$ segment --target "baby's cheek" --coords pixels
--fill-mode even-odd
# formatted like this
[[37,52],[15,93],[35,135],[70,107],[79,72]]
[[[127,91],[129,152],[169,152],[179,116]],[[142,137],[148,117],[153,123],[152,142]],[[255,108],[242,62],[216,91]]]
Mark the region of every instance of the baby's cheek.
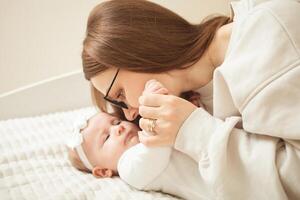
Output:
[[120,140],[117,142],[115,141],[111,143],[109,153],[110,151],[111,156],[114,157],[114,154],[117,158],[119,154],[120,156],[124,151],[124,143]]

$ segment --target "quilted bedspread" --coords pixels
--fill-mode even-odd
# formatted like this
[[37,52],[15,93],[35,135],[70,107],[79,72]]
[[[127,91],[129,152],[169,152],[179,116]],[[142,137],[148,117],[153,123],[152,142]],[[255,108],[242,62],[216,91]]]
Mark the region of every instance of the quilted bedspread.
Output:
[[96,111],[91,107],[69,111],[53,113],[35,117],[23,118],[0,121],[0,199],[26,199],[30,200],[39,199],[92,199],[115,200],[129,200],[133,199],[144,200],[150,200],[154,199],[165,200],[176,200],[177,198],[158,192],[149,192],[139,191],[129,186],[118,177],[101,179],[94,178],[91,174],[87,174],[79,171],[72,167],[67,155],[67,150],[65,143],[72,132],[74,121],[78,116],[85,114],[91,114]]

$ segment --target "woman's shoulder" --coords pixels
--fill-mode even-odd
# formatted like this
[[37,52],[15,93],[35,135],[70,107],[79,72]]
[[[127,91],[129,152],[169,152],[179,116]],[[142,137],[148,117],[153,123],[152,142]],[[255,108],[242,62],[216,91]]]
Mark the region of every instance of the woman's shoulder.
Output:
[[[235,47],[239,51],[245,46],[250,51],[248,53],[261,51],[264,48],[256,48],[267,46],[274,47],[275,41],[278,45],[288,48],[292,47],[295,53],[300,55],[300,37],[299,39],[300,27],[298,24],[298,19],[300,19],[300,1],[292,0],[241,0],[235,10],[239,13],[244,13],[237,16],[233,24],[232,31],[226,55],[226,58]],[[267,53],[268,51],[260,53]],[[243,55],[244,51],[242,51]]]
[[233,19],[233,21],[239,21],[247,19],[254,15],[262,15],[266,13],[270,13],[270,12],[275,16],[277,15],[281,17],[285,17],[280,13],[284,13],[287,12],[288,8],[294,9],[298,7],[300,2],[297,0],[242,0],[238,1],[234,1],[230,3],[231,9],[231,15]]
[[246,105],[252,97],[258,93],[254,91],[260,91],[272,81],[284,75],[283,72],[289,68],[291,64],[299,60],[300,50],[300,28],[295,20],[300,19],[300,3],[293,0],[273,0],[262,3],[249,9],[246,17],[242,21],[237,21],[233,28],[232,34],[224,62],[216,71],[222,74],[230,90],[236,105],[241,109]]

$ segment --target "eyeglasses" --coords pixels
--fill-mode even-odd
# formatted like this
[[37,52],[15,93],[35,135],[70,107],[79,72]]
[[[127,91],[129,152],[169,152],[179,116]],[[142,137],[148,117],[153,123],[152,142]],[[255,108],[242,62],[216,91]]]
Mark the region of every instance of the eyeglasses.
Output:
[[108,95],[113,85],[113,84],[115,81],[120,69],[118,67],[118,69],[111,83],[105,96],[104,97],[105,100],[118,107],[122,109],[128,109],[128,107],[124,102],[111,99],[110,100]]

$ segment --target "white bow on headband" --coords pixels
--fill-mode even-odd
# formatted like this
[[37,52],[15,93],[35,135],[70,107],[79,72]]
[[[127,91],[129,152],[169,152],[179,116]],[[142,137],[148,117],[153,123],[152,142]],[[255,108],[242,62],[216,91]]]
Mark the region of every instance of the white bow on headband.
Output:
[[77,120],[73,131],[71,137],[67,142],[67,146],[77,152],[80,159],[85,166],[86,167],[91,171],[93,170],[93,167],[89,161],[83,149],[81,144],[83,143],[83,135],[80,131],[87,126],[87,122],[88,118],[82,118],[79,120]]

